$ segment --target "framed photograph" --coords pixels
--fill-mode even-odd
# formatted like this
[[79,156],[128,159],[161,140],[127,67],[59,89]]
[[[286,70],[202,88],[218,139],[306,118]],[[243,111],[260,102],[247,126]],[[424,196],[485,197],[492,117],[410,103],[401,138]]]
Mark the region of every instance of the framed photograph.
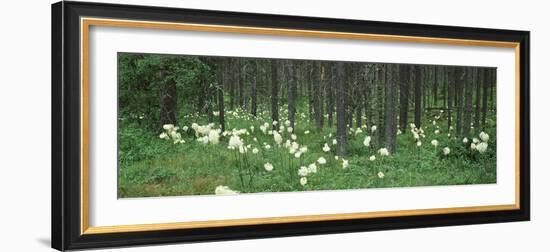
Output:
[[529,221],[530,206],[529,179],[529,31],[520,31],[243,13],[64,1],[52,5],[52,248],[63,250],[161,243],[240,239],[518,221]]

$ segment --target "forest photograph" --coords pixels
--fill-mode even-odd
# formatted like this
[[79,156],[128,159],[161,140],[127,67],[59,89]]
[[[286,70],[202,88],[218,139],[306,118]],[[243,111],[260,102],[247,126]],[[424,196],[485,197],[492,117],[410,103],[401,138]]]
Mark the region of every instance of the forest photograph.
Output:
[[119,52],[117,57],[118,85],[117,143],[118,147],[118,198],[200,195],[232,195],[244,193],[286,192],[483,184],[497,183],[496,164],[497,143],[496,134],[496,68],[489,67],[310,60],[132,53]]

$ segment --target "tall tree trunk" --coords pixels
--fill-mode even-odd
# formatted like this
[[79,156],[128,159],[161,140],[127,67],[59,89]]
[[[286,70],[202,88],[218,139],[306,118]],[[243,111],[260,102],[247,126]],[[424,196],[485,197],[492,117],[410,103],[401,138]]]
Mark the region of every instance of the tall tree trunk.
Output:
[[409,83],[410,79],[409,75],[410,71],[410,65],[401,65],[400,68],[399,94],[400,108],[399,118],[400,122],[400,130],[405,131],[407,128],[408,113],[409,89]]
[[246,72],[244,69],[244,67],[243,60],[239,59],[238,62],[237,66],[238,70],[237,69],[238,89],[238,104],[241,109],[243,108],[244,104],[244,92],[245,76]]
[[288,82],[289,87],[288,94],[288,119],[290,122],[290,127],[295,128],[295,122],[296,106],[297,86],[296,79],[297,71],[296,66],[293,61],[288,61],[288,71],[289,77],[288,75],[289,84]]
[[363,83],[364,87],[363,89],[364,93],[364,97],[365,115],[365,123],[368,129],[370,129],[372,125],[372,120],[371,115],[372,117],[371,101],[370,97],[371,89],[373,86],[373,77],[372,64],[368,64],[364,69],[365,73],[364,81]]
[[471,126],[472,104],[472,91],[473,83],[476,82],[477,73],[477,69],[476,69],[472,67],[468,67],[467,70],[467,77],[465,80],[466,87],[465,88],[465,100],[464,113],[463,134],[465,137],[469,137]]
[[224,59],[220,59],[218,63],[218,70],[217,74],[218,80],[217,90],[218,96],[219,121],[220,127],[222,131],[225,131],[225,119],[224,114],[225,116],[224,91],[224,85],[226,73],[225,74],[226,68],[225,63],[226,63]]
[[330,74],[329,73],[327,80],[326,93],[327,101],[328,125],[331,129],[333,127],[333,123],[334,101],[334,85],[336,78],[336,73],[334,65],[334,63],[328,63],[327,66],[327,70]]
[[479,132],[480,118],[480,110],[481,92],[481,88],[483,84],[485,81],[484,77],[486,69],[483,68],[479,68],[477,72],[477,80],[475,83],[476,90],[475,93],[475,104],[474,125],[474,129]]
[[230,110],[234,110],[235,100],[235,86],[236,79],[235,72],[236,59],[234,59],[228,58],[228,62],[227,67],[229,71],[228,73],[230,77],[229,82],[229,87],[230,105]]
[[320,99],[321,95],[320,74],[320,63],[318,62],[313,62],[311,76],[313,92],[313,108],[315,123],[317,130],[320,131],[322,130],[322,126],[321,122],[322,116],[321,106],[322,102]]
[[385,110],[384,108],[385,116],[385,146],[392,154],[395,150],[395,138],[396,134],[395,113],[395,105],[397,74],[399,70],[399,66],[394,64],[388,64],[386,68],[385,98]]
[[159,72],[161,85],[160,92],[160,102],[161,106],[160,117],[160,128],[166,124],[172,124],[177,125],[176,117],[177,95],[176,83],[174,79],[170,78],[166,78],[166,70],[163,69]]
[[453,67],[445,67],[445,80],[447,88],[447,118],[448,128],[449,132],[452,125],[452,100],[454,96],[454,89],[455,89],[453,85],[455,85],[455,77],[454,79],[455,72]]
[[432,66],[433,75],[433,106],[436,107],[438,106],[438,81],[439,76],[438,71],[439,66]]
[[383,126],[384,114],[384,100],[385,98],[383,94],[384,90],[385,80],[385,72],[386,72],[385,68],[386,68],[385,64],[380,64],[376,66],[378,67],[376,80],[377,78],[377,91],[378,123],[376,133],[375,131],[378,142],[378,146],[382,146],[384,142]]
[[422,99],[421,101],[422,95],[422,91],[421,86],[422,88],[421,77],[421,66],[416,65],[418,66],[414,66],[415,71],[414,72],[414,81],[415,109],[415,126],[418,128],[422,127],[421,126],[421,115],[422,109],[421,105]]
[[482,130],[485,130],[486,124],[486,120],[488,105],[488,97],[490,96],[489,92],[490,94],[489,86],[493,85],[491,76],[493,72],[497,70],[492,69],[490,70],[485,71],[485,82],[484,82],[482,87],[483,91],[482,104],[482,116],[481,120]]
[[[207,114],[208,119],[208,123],[212,123],[214,119],[213,113],[214,99],[212,98],[213,94],[213,88],[211,84],[212,83],[207,83],[206,88],[206,95],[205,99]],[[205,82],[205,76],[201,76],[202,82]]]
[[345,96],[347,95],[347,83],[344,66],[344,62],[337,62],[336,65],[337,78],[336,97],[336,104],[337,126],[337,155],[342,156],[346,155],[346,125],[346,120],[345,116],[346,110]]
[[462,67],[456,67],[455,70],[456,75],[455,76],[455,84],[456,106],[456,136],[461,139],[463,135],[462,132],[463,127],[462,129],[463,104],[463,100],[464,94],[463,89],[463,85],[465,77],[464,68]]
[[251,95],[251,112],[252,116],[256,117],[257,115],[257,83],[258,67],[258,63],[256,60],[252,60],[252,75],[250,97]]
[[[271,107],[272,121],[279,121],[278,106],[278,90],[279,92],[278,83],[278,74],[277,61],[273,59],[270,60],[271,70]],[[277,126],[273,125],[273,130],[277,130]]]

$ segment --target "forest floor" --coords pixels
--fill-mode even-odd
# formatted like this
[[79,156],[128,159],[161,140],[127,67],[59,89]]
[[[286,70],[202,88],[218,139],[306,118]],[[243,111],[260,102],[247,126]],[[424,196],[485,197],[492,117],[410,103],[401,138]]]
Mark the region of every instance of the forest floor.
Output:
[[[489,113],[485,132],[490,136],[484,152],[472,148],[473,137],[480,141],[480,130],[472,129],[467,142],[455,137],[455,130],[447,130],[447,118],[439,111],[424,111],[422,123],[423,135],[416,141],[410,127],[401,130],[396,139],[396,151],[386,156],[381,154],[375,131],[365,126],[348,130],[346,149],[346,157],[335,157],[336,145],[332,144],[336,136],[336,127],[326,127],[327,119],[323,131],[317,131],[312,120],[307,119],[307,110],[296,112],[296,124],[290,134],[285,124],[287,112],[282,109],[277,128],[284,126],[280,133],[283,143],[277,144],[271,131],[272,124],[269,108],[255,118],[240,110],[226,111],[226,131],[234,130],[243,144],[241,150],[228,148],[231,134],[220,134],[219,143],[200,143],[195,131],[198,127],[206,128],[206,116],[191,115],[180,118],[178,131],[185,142],[174,144],[171,138],[160,139],[157,132],[146,131],[136,123],[119,123],[119,140],[118,198],[135,197],[220,194],[237,191],[241,193],[376,188],[496,183],[496,124],[494,113]],[[366,136],[372,136],[368,147],[365,142]],[[297,142],[292,155],[292,142]],[[214,130],[219,127],[216,123],[210,130]],[[298,150],[302,155],[295,157]],[[433,146],[434,139],[439,143]],[[449,153],[444,153],[447,146]],[[264,124],[269,126],[265,131]]]

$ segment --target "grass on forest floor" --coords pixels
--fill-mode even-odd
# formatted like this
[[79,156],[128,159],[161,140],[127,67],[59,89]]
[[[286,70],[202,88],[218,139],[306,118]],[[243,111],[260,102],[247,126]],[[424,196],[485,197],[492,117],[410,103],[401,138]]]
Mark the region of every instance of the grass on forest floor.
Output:
[[[247,128],[251,135],[241,135],[245,145],[251,144],[251,148],[259,148],[259,153],[253,154],[250,150],[246,155],[246,168],[238,161],[241,157],[238,151],[227,149],[229,136],[222,137],[218,145],[198,143],[191,127],[186,133],[180,130],[186,143],[174,145],[171,141],[159,139],[158,134],[141,129],[135,124],[126,123],[119,130],[119,160],[118,193],[119,198],[133,197],[192,195],[214,194],[215,187],[222,185],[244,193],[253,192],[269,192],[374,188],[496,183],[496,156],[495,123],[491,117],[486,131],[491,136],[487,151],[482,154],[470,149],[470,142],[464,144],[461,139],[455,139],[453,129],[449,139],[445,120],[443,116],[432,125],[433,116],[425,114],[423,127],[426,137],[421,139],[423,144],[418,148],[409,129],[404,130],[402,134],[397,136],[396,151],[389,156],[380,156],[377,152],[379,147],[374,136],[369,147],[363,145],[364,138],[372,133],[366,129],[361,133],[348,135],[347,149],[349,165],[346,169],[342,169],[342,158],[335,159],[335,146],[331,143],[335,135],[335,128],[327,128],[318,133],[313,125],[299,112],[295,132],[299,145],[307,145],[308,151],[299,158],[290,155],[287,148],[276,146],[272,135],[263,134],[258,127],[265,122],[271,123],[268,113],[260,114],[257,119],[251,119],[242,112],[228,112],[225,119],[229,130]],[[316,162],[319,157],[324,157],[328,163],[321,165],[317,163],[317,172],[307,176],[307,184],[302,186],[297,172],[300,167]],[[194,122],[205,124],[205,118],[196,116],[188,116],[179,121],[189,126]],[[270,173],[264,169],[265,162],[273,163],[273,169]],[[448,155],[443,155],[443,147],[449,147],[452,152]],[[325,143],[329,144],[331,151],[325,153],[322,148]],[[286,129],[282,135],[284,140],[291,138]],[[437,148],[429,143],[434,139],[440,141]],[[478,137],[479,130],[472,130],[472,137]],[[368,159],[373,154],[377,158],[373,161]],[[264,148],[264,143],[271,145],[270,149]],[[378,172],[384,173],[384,178],[379,178]],[[434,133],[439,125],[440,134]],[[254,126],[253,133],[249,126]],[[304,134],[307,129],[310,133]]]

